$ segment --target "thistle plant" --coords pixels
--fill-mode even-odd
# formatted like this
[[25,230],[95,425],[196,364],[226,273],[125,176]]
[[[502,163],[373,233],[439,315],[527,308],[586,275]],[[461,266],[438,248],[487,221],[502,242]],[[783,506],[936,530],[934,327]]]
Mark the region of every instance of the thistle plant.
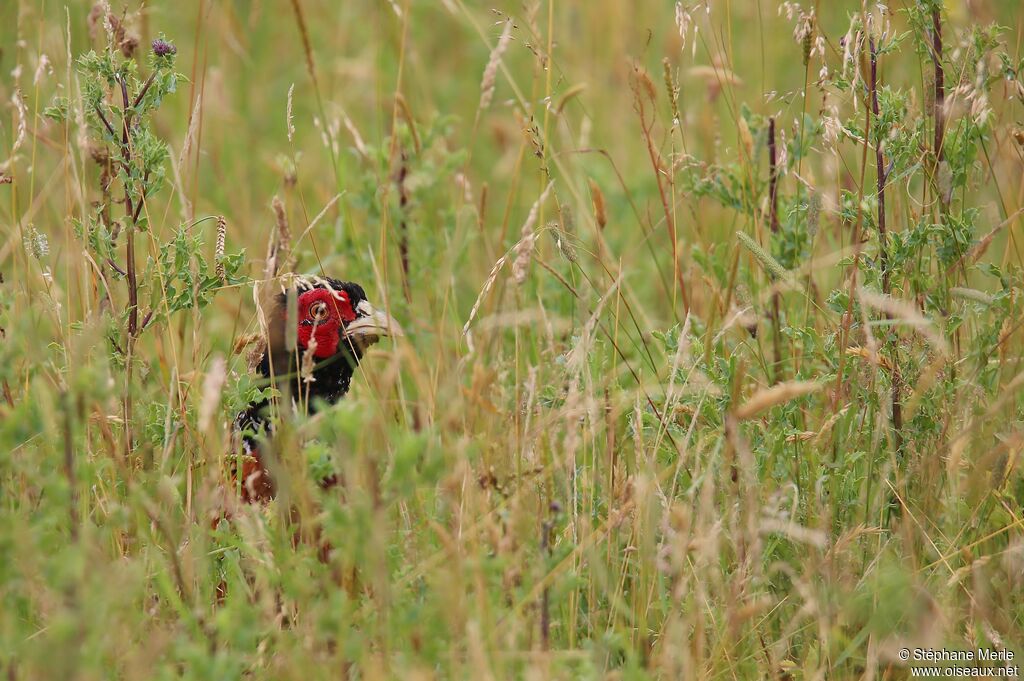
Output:
[[[103,52],[90,51],[79,58],[77,64],[82,81],[82,108],[93,142],[90,155],[103,161],[108,169],[100,177],[101,193],[105,200],[94,213],[76,222],[76,229],[97,262],[105,264],[110,279],[124,279],[127,300],[118,313],[119,323],[111,339],[114,362],[125,367],[124,415],[126,452],[132,449],[132,378],[136,341],[151,323],[180,310],[206,305],[214,291],[222,285],[236,283],[243,258],[242,252],[226,256],[219,245],[213,267],[200,254],[203,240],[196,228],[204,219],[180,226],[166,242],[157,244],[158,258],[151,257],[141,266],[137,252],[137,238],[153,235],[147,205],[165,187],[169,148],[153,131],[152,118],[166,98],[174,93],[184,77],[175,70],[176,47],[162,36],[152,42],[144,71],[134,59],[114,50],[112,41]],[[120,203],[123,209],[117,218],[109,203]],[[49,114],[54,118],[62,111],[58,106]]]
[[[83,109],[91,131],[109,154],[116,170],[115,177],[122,190],[123,217],[114,220],[114,224],[102,224],[97,220],[85,226],[93,243],[108,254],[108,264],[127,279],[128,303],[126,309],[127,350],[129,357],[135,341],[148,319],[139,325],[139,290],[135,240],[137,233],[147,231],[149,219],[144,210],[146,201],[161,190],[165,182],[165,167],[168,157],[167,145],[152,132],[150,118],[166,97],[175,92],[180,75],[173,70],[177,49],[164,38],[153,41],[149,62],[150,75],[143,80],[135,59],[117,57],[110,47],[101,54],[91,50],[77,61],[83,80]],[[112,256],[122,230],[125,235],[125,258],[123,267],[118,266]],[[98,241],[95,237],[97,230],[106,233]]]

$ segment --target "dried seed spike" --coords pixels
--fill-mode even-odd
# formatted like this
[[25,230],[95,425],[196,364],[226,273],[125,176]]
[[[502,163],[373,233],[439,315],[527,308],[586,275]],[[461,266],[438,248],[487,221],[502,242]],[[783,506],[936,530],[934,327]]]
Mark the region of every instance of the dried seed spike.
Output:
[[294,352],[297,346],[297,338],[298,304],[297,288],[293,285],[288,288],[286,295],[286,323],[285,332],[286,336],[285,341],[286,348],[289,353]]
[[592,201],[594,208],[595,221],[599,229],[603,231],[607,223],[607,219],[605,202],[603,194],[598,184],[592,179],[588,177],[588,183],[590,188]]
[[352,137],[356,149],[361,156],[365,158],[369,158],[370,152],[354,123],[344,110],[342,110],[342,121]]
[[934,322],[923,315],[911,302],[871,291],[860,286],[857,290],[858,299],[866,306],[884,313],[905,323],[916,330],[943,356],[949,357],[949,347],[948,343],[939,330],[935,328]]
[[561,227],[567,234],[574,235],[575,233],[575,220],[571,206],[567,204],[559,204],[559,214],[561,221]]
[[583,92],[587,87],[585,83],[577,83],[566,90],[559,98],[555,106],[555,113],[561,114],[567,104]]
[[637,64],[634,67],[634,75],[636,82],[642,90],[642,92],[646,95],[650,102],[656,102],[657,98],[656,91],[654,84],[647,72]]
[[219,216],[217,222],[217,236],[215,250],[215,271],[218,278],[222,284],[227,284],[227,280],[226,273],[223,261],[225,253],[226,231],[226,220],[224,216]]
[[536,238],[534,226],[538,218],[540,208],[546,199],[553,185],[551,180],[541,195],[533,205],[521,230],[521,238],[514,248],[516,257],[513,263],[512,276],[516,285],[520,285],[525,281]]
[[948,205],[951,201],[953,189],[953,178],[951,169],[949,163],[945,160],[941,160],[937,168],[936,181],[939,191],[940,198],[944,205]]
[[573,241],[576,237],[576,231],[574,215],[571,207],[567,204],[559,204],[559,210],[560,224],[555,223],[553,233],[558,247],[562,255],[568,260],[573,263],[577,262],[577,254]]
[[317,346],[315,335],[311,335],[308,345],[302,356],[300,373],[303,383],[309,384],[315,382],[316,378],[314,374],[315,364],[316,363],[315,354]]
[[262,334],[258,333],[240,335],[235,342],[232,349],[232,354],[241,354],[247,347],[264,339]]
[[813,240],[817,233],[820,226],[820,219],[822,203],[821,196],[818,191],[811,189],[808,201],[807,224],[807,230],[809,237]]
[[291,241],[291,235],[286,212],[284,205],[278,196],[272,198],[272,207],[275,214],[279,246],[284,252],[290,251]]
[[25,141],[27,134],[27,128],[28,112],[21,89],[16,87],[11,97],[11,101],[17,114],[17,122],[15,139],[11,147],[10,157],[0,165],[0,171],[5,173],[13,168],[19,150]]
[[490,55],[481,80],[481,96],[478,108],[481,112],[490,106],[496,87],[496,75],[501,59],[511,40],[513,26],[512,21],[507,19],[504,23],[502,33]]
[[753,158],[753,152],[754,144],[752,135],[746,119],[741,115],[738,120],[738,125],[739,135],[745,154],[745,158],[749,160]]
[[291,241],[291,234],[285,207],[279,197],[274,196],[272,200],[272,208],[275,214],[276,230],[270,241],[265,271],[266,279],[271,279],[291,270],[292,263],[290,259]]
[[295,132],[293,113],[293,95],[295,87],[294,82],[290,87],[287,94],[286,117],[286,122],[287,138],[290,143],[293,139]]
[[508,253],[497,260],[493,266],[484,285],[479,294],[472,308],[469,316],[463,328],[463,336],[467,335],[471,325],[477,314],[482,303],[483,299],[493,286],[496,280],[498,274],[506,262]]
[[674,79],[670,62],[667,57],[663,59],[663,73],[666,89],[670,104],[674,123],[678,125],[681,120],[681,116],[678,109],[678,103],[679,89]]
[[574,246],[571,242],[568,232],[560,228],[557,222],[551,222],[548,226],[561,255],[570,262],[577,263],[577,253]]
[[751,252],[764,268],[773,278],[781,280],[789,280],[791,276],[789,272],[751,237],[744,232],[737,232],[737,237],[742,244]]
[[226,362],[224,356],[218,355],[212,360],[210,368],[205,377],[204,382],[198,422],[199,429],[202,433],[209,428],[218,405],[220,404],[222,393],[226,378]]
[[964,287],[954,286],[949,291],[949,295],[955,298],[961,298],[965,300],[969,300],[986,305],[991,305],[994,300],[992,297],[983,291],[979,291],[976,289],[969,289]]
[[745,420],[753,417],[773,407],[803,396],[819,391],[823,387],[822,383],[811,381],[788,381],[758,391],[735,410],[735,415],[738,420]]

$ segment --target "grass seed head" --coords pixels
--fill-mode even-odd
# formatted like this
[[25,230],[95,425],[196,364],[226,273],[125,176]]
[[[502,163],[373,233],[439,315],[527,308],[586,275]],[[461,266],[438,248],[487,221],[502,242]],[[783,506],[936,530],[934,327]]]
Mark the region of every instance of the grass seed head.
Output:
[[198,425],[200,432],[206,432],[212,423],[216,410],[220,403],[223,389],[226,379],[226,362],[224,356],[218,355],[213,358],[204,380],[198,420]]
[[737,232],[737,238],[755,257],[772,278],[785,281],[791,279],[791,274],[773,257],[752,238],[744,232]]
[[759,390],[735,410],[735,415],[738,420],[746,420],[754,417],[769,409],[797,398],[817,392],[824,386],[820,383],[815,381],[789,381]]
[[588,182],[593,205],[595,222],[600,230],[603,231],[607,224],[607,216],[604,196],[598,184],[592,178],[588,178]]
[[224,259],[226,243],[226,230],[227,224],[224,216],[219,216],[217,222],[217,231],[215,251],[215,273],[222,284],[227,284],[227,279],[223,259]]
[[502,33],[490,54],[488,61],[483,73],[480,87],[481,93],[478,110],[483,112],[489,108],[496,88],[497,72],[503,55],[507,50],[512,38],[513,21],[506,19],[503,23]]

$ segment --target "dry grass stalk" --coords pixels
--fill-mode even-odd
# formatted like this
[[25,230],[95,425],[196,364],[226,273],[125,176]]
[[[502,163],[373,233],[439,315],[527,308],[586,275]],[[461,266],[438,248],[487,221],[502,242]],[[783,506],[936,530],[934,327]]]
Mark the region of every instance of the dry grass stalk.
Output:
[[604,196],[599,186],[593,179],[588,179],[594,211],[595,221],[599,229],[603,231],[607,224],[607,217]]
[[369,150],[357,128],[354,123],[344,110],[341,111],[341,118],[343,123],[353,139],[353,144],[360,155],[365,159],[369,159]]
[[8,173],[13,166],[19,150],[24,143],[27,136],[27,125],[28,115],[27,110],[21,90],[16,87],[11,97],[11,101],[17,115],[17,119],[15,139],[12,144],[9,158],[0,165],[0,172]]
[[777,518],[761,518],[758,529],[764,534],[771,534],[775,533],[783,535],[794,541],[810,545],[822,550],[828,546],[827,533],[799,525],[792,521],[788,522]]
[[33,77],[33,85],[38,86],[46,76],[53,74],[54,70],[51,62],[48,56],[45,53],[40,55],[35,73]]
[[295,132],[293,113],[293,96],[295,87],[294,82],[289,88],[287,95],[286,117],[287,140],[292,143]]
[[315,88],[319,90],[315,69],[314,59],[307,26],[301,4],[301,0],[293,0],[291,2],[300,34],[307,70],[313,83]]
[[550,192],[553,185],[553,180],[547,186],[541,195],[533,205],[521,229],[521,237],[513,249],[516,256],[512,268],[512,276],[514,283],[518,286],[524,284],[528,271],[533,249],[536,239],[535,225],[537,221],[540,209]]
[[[738,119],[738,129],[739,137],[743,147],[745,159],[749,160],[753,158],[754,148],[754,144],[753,137],[746,119],[741,116]],[[770,119],[773,124],[774,119]]]
[[577,377],[581,374],[591,348],[593,333],[600,319],[601,314],[606,304],[617,292],[622,280],[621,275],[612,284],[606,293],[599,301],[590,317],[583,327],[573,348],[569,352],[565,362],[570,374]]
[[505,20],[501,35],[494,48],[491,52],[481,80],[481,95],[478,110],[483,111],[489,108],[496,88],[496,75],[502,56],[507,49],[512,37],[513,24],[511,20]]
[[223,389],[226,379],[226,362],[224,356],[218,355],[213,358],[204,380],[198,420],[198,427],[201,432],[207,431],[211,424],[217,408],[220,403]]
[[112,14],[109,2],[106,0],[99,0],[93,4],[87,17],[86,21],[90,38],[94,40],[99,36],[99,31],[102,28],[109,38],[113,33],[113,29],[110,19]]
[[315,354],[317,346],[317,342],[315,336],[315,323],[314,326],[314,331],[311,335],[306,349],[303,353],[301,361],[300,375],[303,383],[309,384],[315,381],[314,370],[316,362]]
[[264,270],[264,279],[268,281],[277,277],[281,274],[290,271],[291,233],[285,206],[278,196],[272,198],[272,207],[275,217],[275,229],[268,243],[268,250]]
[[248,347],[260,340],[261,335],[257,333],[252,333],[248,334],[243,334],[238,337],[232,347],[232,354],[239,354]]
[[186,133],[179,156],[177,164],[178,169],[184,167],[185,160],[188,158],[192,145],[198,134],[201,117],[202,104],[203,100],[202,93],[200,89],[200,93],[196,96],[189,119],[189,126]]
[[290,253],[291,243],[291,234],[286,211],[283,202],[276,195],[272,200],[272,207],[275,214],[278,242],[278,252],[286,256]]
[[93,5],[87,18],[87,22],[90,38],[95,40],[99,34],[101,25],[107,37],[109,47],[119,50],[126,59],[132,57],[137,49],[140,41],[139,36],[132,32],[128,31],[125,25],[127,16],[120,18],[113,14],[109,3],[104,0]]
[[935,384],[940,377],[940,372],[945,364],[944,358],[940,355],[927,365],[919,375],[914,386],[914,389],[906,403],[905,410],[907,420],[912,419],[925,395]]
[[[300,235],[298,239],[294,240],[294,243],[300,243],[326,215],[341,198],[341,194],[336,194],[330,201],[326,203],[319,213],[312,219]],[[291,245],[289,249],[291,251]]]
[[509,252],[499,258],[494,264],[483,287],[477,297],[462,331],[463,336],[468,336],[470,327],[478,312],[484,298],[494,285],[498,274],[504,266],[508,259]]
[[720,59],[716,58],[712,65],[702,65],[691,67],[688,71],[688,75],[704,81],[707,88],[709,100],[714,101],[725,86],[735,87],[743,84],[743,80],[738,75],[721,63]]
[[992,296],[977,289],[962,287],[953,287],[948,291],[952,297],[969,300],[987,305],[991,305],[995,300]]
[[758,391],[736,409],[735,415],[738,420],[747,420],[773,407],[803,396],[815,393],[823,387],[822,383],[814,381],[788,381]]
[[265,336],[262,334],[251,334],[255,337],[255,341],[251,343],[251,347],[246,354],[246,365],[249,372],[252,373],[256,371],[261,364],[267,351],[268,344]]
[[930,342],[933,347],[945,356],[949,356],[949,348],[945,338],[936,330],[932,321],[925,317],[911,303],[873,292],[863,288],[858,288],[858,296],[862,303],[866,306],[884,313],[905,323],[915,329]]
[[674,174],[666,165],[659,151],[654,132],[657,116],[656,88],[645,70],[638,64],[634,64],[630,81],[630,87],[633,93],[634,110],[637,114],[651,167],[654,176],[671,246],[673,270],[684,310],[690,310],[690,298],[681,261],[674,206],[675,185]]
[[946,272],[949,274],[962,267],[977,262],[985,253],[996,236],[1007,226],[1024,212],[1024,207],[1013,213],[999,224],[994,227],[955,263],[948,268]]
[[678,102],[680,90],[673,74],[670,60],[667,57],[663,59],[663,77],[672,115],[672,128],[676,128],[681,125],[682,117],[678,107]]
[[[741,304],[731,303],[729,310],[729,316],[715,335],[712,342],[716,343],[722,339],[731,328],[738,325],[742,327],[752,334],[756,332],[757,326],[757,316],[752,305],[748,304]],[[753,328],[753,332],[749,331]]]
[[420,154],[422,150],[422,143],[419,134],[415,118],[407,99],[400,92],[395,94],[395,103],[398,112],[407,125],[412,138],[416,154]]
[[567,89],[559,98],[555,106],[555,111],[557,114],[561,114],[567,104],[581,94],[587,87],[585,83],[577,83]]
[[849,356],[859,357],[877,366],[880,366],[891,373],[893,366],[889,358],[879,354],[873,348],[862,346],[847,348],[846,353]]
[[576,237],[575,219],[570,205],[564,204],[559,206],[559,212],[560,222],[548,223],[555,240],[558,248],[563,257],[570,262],[575,263],[579,260],[573,241]]

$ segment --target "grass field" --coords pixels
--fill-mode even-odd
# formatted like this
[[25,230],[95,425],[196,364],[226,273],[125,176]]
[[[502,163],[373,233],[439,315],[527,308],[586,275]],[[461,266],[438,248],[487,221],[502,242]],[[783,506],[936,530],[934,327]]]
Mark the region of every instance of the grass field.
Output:
[[[705,0],[700,2],[588,0],[111,0],[3,0],[0,9],[0,664],[4,679],[900,679],[929,664],[899,652],[966,649],[1024,653],[1024,392],[1024,17],[1016,0],[895,0],[884,6],[854,1]],[[253,288],[288,286],[291,271],[357,280],[406,332],[373,347],[344,402],[313,415],[284,405],[273,447],[282,491],[272,504],[242,508],[220,525],[234,414],[261,392],[247,357],[260,330]],[[314,479],[333,470],[345,483],[324,493]],[[271,247],[284,276],[267,277]],[[332,547],[322,560],[315,535]]]

